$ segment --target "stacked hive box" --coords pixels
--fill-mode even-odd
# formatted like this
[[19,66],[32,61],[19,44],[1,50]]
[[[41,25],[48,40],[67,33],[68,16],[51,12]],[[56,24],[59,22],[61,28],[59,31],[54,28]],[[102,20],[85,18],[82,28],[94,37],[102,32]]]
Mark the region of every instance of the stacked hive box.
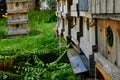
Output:
[[[69,49],[67,54],[70,59],[70,61],[71,63],[75,74],[80,73],[84,75],[84,73],[89,72],[89,76],[88,77],[95,77],[95,79],[100,80],[120,80],[120,52],[119,54],[120,48],[120,26],[119,28],[120,22],[120,7],[119,9],[120,0],[72,0],[72,4],[67,4],[63,3],[62,14],[62,18],[58,18],[61,19],[62,19],[64,23],[63,26],[63,36],[65,36],[69,33],[70,37],[71,35],[72,48]],[[71,20],[66,21],[65,15],[65,11],[64,6],[66,6],[69,5],[70,7],[70,13],[71,15],[67,18],[71,18]],[[72,24],[68,25],[66,24],[70,22]],[[70,0],[63,0],[63,2],[68,1]],[[59,21],[58,24],[60,24]],[[87,77],[86,75],[84,76]]]
[[80,32],[80,18],[79,17],[78,4],[79,6],[78,1],[80,0],[72,0],[71,11],[71,15],[73,18],[72,22],[73,24],[72,23],[71,34],[71,39],[74,43],[74,44],[78,46],[79,44],[79,40],[80,34],[79,36]]
[[62,16],[64,21],[64,26],[63,24],[64,27],[63,36],[67,42],[70,40],[71,35],[70,34],[70,29],[72,24],[71,20],[73,19],[70,17],[70,6],[72,2],[72,0],[63,0],[63,5],[64,3],[63,8]]
[[[95,54],[96,70],[97,71],[101,73],[105,80],[119,80],[120,78],[120,65],[119,60],[120,62],[120,56],[119,52],[120,48],[119,45],[120,47],[120,40],[119,42],[120,38],[119,34],[120,30],[119,32],[120,29],[119,26],[120,20],[119,22],[120,18],[120,7],[119,9],[120,0],[95,0],[97,1],[93,0],[88,0],[90,1],[89,4],[89,11],[93,16],[93,18],[96,18],[97,22],[96,27],[97,25],[97,31],[96,29],[97,34],[98,50]],[[96,75],[99,79],[101,77],[98,77],[99,75],[100,74],[96,74]]]
[[57,7],[56,15],[59,17],[57,18],[58,22],[56,26],[57,30],[57,34],[58,36],[62,36],[63,35],[64,25],[63,27],[64,23],[62,16],[63,6],[63,1],[62,0],[58,0],[57,3],[58,6]]
[[27,13],[28,7],[27,0],[6,0],[7,4],[8,19],[8,36],[21,35],[26,35],[28,31],[27,28],[28,18]]

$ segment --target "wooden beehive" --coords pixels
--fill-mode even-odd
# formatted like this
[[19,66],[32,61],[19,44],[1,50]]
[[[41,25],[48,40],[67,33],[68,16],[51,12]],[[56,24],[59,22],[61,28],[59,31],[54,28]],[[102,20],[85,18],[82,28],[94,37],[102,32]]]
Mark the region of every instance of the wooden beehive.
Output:
[[74,0],[72,1],[71,10],[71,16],[78,17],[79,16],[78,7],[78,1],[80,0]]
[[68,40],[70,40],[70,30],[72,23],[71,22],[72,18],[70,16],[70,7],[72,3],[72,0],[63,0],[63,7],[62,16],[64,20],[64,25],[63,23],[64,29],[63,36],[68,43]]
[[97,49],[96,44],[96,33],[95,20],[91,18],[83,17],[81,20],[81,21],[80,25],[81,23],[80,27],[82,27],[79,29],[83,29],[81,31],[81,35],[79,39],[80,43],[79,41],[80,48],[83,53],[87,59],[85,60],[88,61],[87,67],[88,65],[89,74],[90,76],[94,76],[94,57],[93,59],[94,55],[93,57],[94,53],[93,55],[94,51],[98,50]]
[[27,0],[6,0],[7,4],[8,19],[8,36],[20,35],[24,34],[23,35],[27,34],[28,30],[27,32],[28,28],[27,30],[28,17],[27,13],[28,9],[28,5]]
[[8,27],[8,35],[15,35],[13,36],[18,35],[26,35],[28,32],[27,27],[27,23],[23,23],[21,24],[9,24]]
[[98,19],[98,25],[97,23],[98,29],[98,50],[100,54],[101,52],[101,55],[108,59],[108,60],[117,66],[120,67],[120,62],[119,64],[120,58],[119,59],[120,56],[119,52],[120,48],[120,43],[119,45],[120,41],[120,31],[119,24],[120,26],[120,21],[108,20],[104,20]]
[[96,44],[96,40],[95,36],[96,38],[96,33],[95,28],[96,30],[95,25],[95,20],[94,19],[86,18],[84,17],[82,20],[82,26],[79,27],[82,27],[83,31],[82,30],[83,34],[82,32],[82,37],[80,37],[80,47],[83,51],[89,60],[89,56],[93,54],[94,48],[94,47]]
[[58,34],[59,36],[63,36],[64,24],[64,20],[61,18],[59,18],[58,20],[57,31],[58,29]]
[[79,39],[81,30],[80,32],[81,28],[80,30],[80,18],[73,17],[73,23],[72,21],[73,25],[72,23],[71,34],[71,40],[77,45],[79,45]]
[[25,22],[27,23],[28,19],[28,15],[27,17],[26,13],[22,13],[10,14],[9,12],[8,17],[8,23],[13,23],[22,22],[20,23]]

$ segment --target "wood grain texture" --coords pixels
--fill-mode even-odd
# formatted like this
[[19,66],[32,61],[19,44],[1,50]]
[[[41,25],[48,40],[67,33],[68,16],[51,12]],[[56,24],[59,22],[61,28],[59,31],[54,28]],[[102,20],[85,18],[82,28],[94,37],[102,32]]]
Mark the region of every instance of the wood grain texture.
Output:
[[[27,34],[28,33],[27,24],[9,24],[8,27],[8,36],[13,35],[21,35],[19,34],[23,35],[21,34]],[[17,25],[18,25],[18,26],[17,27]]]
[[6,0],[6,2],[27,2],[27,0]]
[[[112,77],[112,80],[119,80],[120,78],[120,69],[118,68],[109,61],[103,57],[103,56],[98,53],[95,53],[95,62],[101,66],[108,75]],[[109,78],[107,79],[105,80],[107,80],[111,79]]]
[[[112,77],[108,74],[106,72],[97,62],[95,66],[97,69],[97,71],[98,69],[103,76],[105,80],[113,80]],[[95,74],[98,75],[99,77],[99,74]],[[98,78],[97,80],[99,80]]]
[[8,22],[10,23],[17,22],[21,22],[28,21],[28,17],[26,13],[19,13],[17,14],[8,14]]
[[13,3],[15,2],[11,3],[7,3],[7,7],[8,13],[10,11],[14,11],[12,12],[17,11],[21,11],[28,10],[28,6],[27,3],[21,2]]
[[[107,0],[107,13],[115,13],[113,12],[114,6],[114,0]],[[102,5],[101,4],[101,6],[102,6]]]
[[115,2],[115,6],[114,4],[115,8],[113,9],[115,9],[115,13],[120,13],[120,0],[114,0]]

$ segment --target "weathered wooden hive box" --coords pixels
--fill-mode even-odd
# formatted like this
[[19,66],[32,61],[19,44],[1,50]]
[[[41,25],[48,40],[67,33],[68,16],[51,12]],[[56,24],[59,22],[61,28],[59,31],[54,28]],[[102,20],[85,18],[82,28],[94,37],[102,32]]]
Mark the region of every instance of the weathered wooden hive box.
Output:
[[58,18],[57,19],[58,21],[56,27],[57,31],[57,35],[60,36],[64,35],[63,34],[64,26],[64,22],[62,17],[63,7],[63,1],[61,0],[57,0],[57,8],[56,15]]
[[63,5],[64,3],[63,8],[62,16],[64,20],[64,30],[63,35],[66,41],[69,39],[70,39],[70,29],[72,24],[71,21],[72,19],[70,15],[70,9],[72,1],[73,0],[63,0]]
[[[116,80],[120,79],[120,53],[119,55],[120,47],[120,29],[119,24],[120,26],[120,21],[114,20],[102,19],[98,19],[97,22],[97,29],[98,27],[97,31],[98,41],[97,40],[98,44],[98,52],[99,53],[95,54],[95,60],[107,73],[109,75],[114,79],[112,80]],[[106,68],[105,65],[108,65]],[[104,62],[102,61],[104,58]],[[112,71],[113,70],[115,71]],[[112,72],[109,72],[110,71]]]
[[95,20],[91,18],[86,17],[82,17],[81,20],[80,25],[81,23],[80,27],[81,31],[80,35],[81,35],[79,38],[79,42],[80,40],[79,45],[81,50],[86,58],[86,62],[87,61],[89,62],[87,64],[90,76],[94,76],[94,57],[93,59],[94,55],[94,51],[98,50],[97,49],[96,42],[96,31]]
[[8,36],[20,35],[24,35],[27,34],[28,30],[27,29],[28,17],[27,13],[28,9],[28,5],[27,0],[6,0],[7,4],[8,19]]
[[80,23],[79,12],[78,7],[79,3],[78,5],[79,0],[72,0],[71,11],[71,15],[73,19],[72,20],[71,34],[71,39],[74,43],[74,44],[78,46],[79,42],[79,38],[78,40],[79,35],[78,35],[80,31]]
[[82,19],[82,23],[80,24],[82,24],[81,28],[83,31],[82,32],[82,36],[80,38],[80,47],[83,51],[89,60],[89,56],[92,55],[95,48],[96,42],[96,31],[95,24],[95,20],[90,18],[85,17],[83,18]]
[[[96,24],[97,30],[95,30],[97,35],[96,36],[96,40],[98,47],[98,52],[95,52],[95,56],[96,68],[100,71],[103,76],[104,76],[105,80],[119,80],[120,78],[120,65],[119,60],[120,62],[119,57],[120,57],[119,50],[120,50],[119,47],[120,46],[119,42],[120,38],[119,34],[120,30],[119,26],[120,20],[119,22],[120,18],[120,7],[119,9],[120,0],[88,0],[89,10],[88,8],[89,13],[91,13],[93,18],[96,18],[97,22]],[[107,77],[106,78],[106,74],[109,75],[109,77]],[[105,74],[103,73],[107,73]]]

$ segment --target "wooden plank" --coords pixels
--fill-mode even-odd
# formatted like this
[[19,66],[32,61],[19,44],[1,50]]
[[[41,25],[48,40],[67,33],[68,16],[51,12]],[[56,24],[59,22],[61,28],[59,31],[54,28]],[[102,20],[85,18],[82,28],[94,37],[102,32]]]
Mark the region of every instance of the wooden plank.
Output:
[[18,30],[16,31],[8,31],[8,36],[20,35],[24,35],[28,33],[28,30]]
[[8,22],[8,25],[13,24],[23,24],[28,23],[28,20],[24,21],[14,21]]
[[79,40],[79,36],[78,33],[80,33],[80,18],[73,17],[75,18],[72,20],[74,20],[74,24],[72,28],[71,29],[71,36],[73,39],[72,38],[73,42],[75,41],[78,45]]
[[83,17],[92,18],[92,16],[89,12],[83,11],[79,11],[79,16]]
[[96,38],[95,29],[95,23],[93,19],[91,19],[83,18],[83,23],[82,21],[83,26],[82,24],[83,30],[83,35],[84,36],[80,37],[80,47],[88,59],[89,59],[89,56],[93,54],[94,49],[93,48],[94,45],[96,45],[96,40],[95,36]]
[[115,5],[115,13],[120,13],[120,6],[119,8],[120,4],[120,0],[115,0],[114,7]]
[[6,2],[27,2],[27,0],[6,0]]
[[107,8],[106,10],[107,2],[107,0],[99,0],[101,1],[100,4],[100,13],[106,13],[107,11],[106,12]]
[[84,39],[82,36],[80,39],[80,47],[84,53],[87,58],[89,59],[89,56],[93,54],[92,47],[92,45],[86,40],[88,39]]
[[88,12],[91,13],[92,13],[92,0],[88,0]]
[[75,75],[76,74],[83,73],[88,71],[80,57],[74,49],[69,49],[67,53],[69,59],[73,69]]
[[10,23],[14,22],[18,22],[18,21],[22,22],[23,20],[23,22],[28,20],[28,18],[27,13],[19,13],[17,14],[8,14],[8,21],[9,23],[12,22]]
[[77,11],[72,11],[71,14],[71,16],[78,17],[79,16],[79,12]]
[[[95,64],[97,65],[95,65],[98,70],[100,71],[103,76],[105,80],[113,80],[111,76],[107,74],[105,70],[97,63]],[[96,73],[97,77],[98,76],[100,75]]]
[[27,9],[23,9],[25,10],[22,9],[20,10],[7,10],[8,13],[27,13],[29,11]]
[[92,8],[91,6],[92,10],[93,11],[91,11],[93,15],[96,11],[96,0],[92,0],[92,5],[91,3]]
[[113,12],[114,10],[114,0],[107,0],[106,4],[107,2],[107,13],[115,13]]
[[96,13],[97,14],[101,13],[100,10],[100,4],[101,6],[100,0],[96,0],[96,8],[95,6],[96,10],[95,9]]
[[15,3],[14,2],[12,3],[7,3],[7,8],[8,12],[10,10],[15,10],[13,11],[18,10],[24,10],[28,9],[28,7],[27,3],[20,2],[18,3],[19,2]]
[[71,6],[71,11],[78,11],[78,4],[74,4],[72,5]]
[[[116,61],[117,59],[116,64],[120,69],[120,52],[119,54],[120,50],[120,44],[119,46],[120,42],[120,27],[117,27],[117,42],[116,40],[117,46],[116,44],[117,50],[117,55],[116,53],[117,58]],[[120,25],[120,21],[119,20],[118,25]]]
[[116,20],[120,20],[120,14],[97,14],[99,15],[93,14],[92,17],[93,18],[106,19]]
[[[101,55],[99,53],[95,53],[95,62],[101,66],[105,71],[106,73],[112,77],[112,80],[119,80],[120,78],[120,69],[114,65],[106,59]],[[105,79],[108,80],[110,79]]]
[[73,2],[71,3],[76,4],[80,1],[78,0],[72,0]]
[[111,46],[110,47],[107,41],[106,40],[107,44],[107,49],[108,53],[107,51],[108,55],[108,60],[114,64],[116,63],[116,59],[117,53],[120,53],[118,52],[117,51],[117,47],[118,43],[117,42],[118,37],[117,34],[117,30],[119,26],[118,23],[118,21],[108,20],[107,19],[107,24],[106,28],[110,27],[112,31],[113,35],[113,45]]
[[98,29],[97,27],[98,40],[98,50],[100,54],[101,52],[101,55],[107,58],[108,57],[107,50],[106,37],[105,39],[106,35],[105,31],[106,33],[105,29],[106,31],[105,27],[107,26],[107,21],[105,20],[100,19],[100,21],[98,18],[97,23],[97,25]]

